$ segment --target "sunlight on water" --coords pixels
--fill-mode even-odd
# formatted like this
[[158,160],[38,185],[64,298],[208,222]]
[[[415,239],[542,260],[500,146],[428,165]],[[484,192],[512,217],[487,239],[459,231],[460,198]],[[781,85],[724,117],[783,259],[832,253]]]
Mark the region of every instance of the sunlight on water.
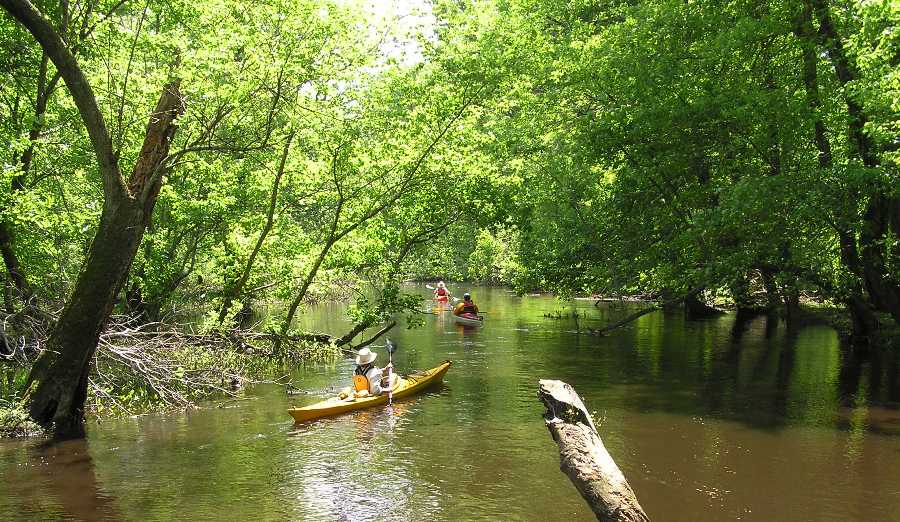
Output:
[[[294,426],[285,410],[318,401],[349,382],[353,361],[302,365],[293,376],[296,387],[309,393],[288,397],[280,386],[262,385],[246,391],[248,400],[182,413],[113,420],[91,425],[88,440],[45,449],[32,443],[0,442],[0,520],[37,520],[593,520],[592,514],[559,468],[558,453],[543,424],[536,392],[538,378],[557,378],[573,384],[594,416],[605,444],[620,465],[652,519],[671,521],[771,520],[896,520],[900,509],[900,422],[897,354],[862,361],[843,351],[836,333],[820,325],[790,332],[762,317],[738,326],[731,315],[688,323],[679,312],[650,314],[604,338],[577,333],[578,328],[599,327],[641,305],[570,303],[540,296],[516,297],[504,290],[473,288],[474,297],[487,316],[484,329],[457,326],[446,313],[427,316],[425,327],[409,330],[399,327],[389,334],[399,347],[394,364],[403,371],[433,367],[445,358],[455,361],[442,386],[396,404]],[[309,310],[302,320],[304,328],[337,333],[349,327],[340,305],[322,305]],[[543,317],[564,308],[581,312],[579,321]],[[375,346],[381,365],[386,354],[383,346]]]

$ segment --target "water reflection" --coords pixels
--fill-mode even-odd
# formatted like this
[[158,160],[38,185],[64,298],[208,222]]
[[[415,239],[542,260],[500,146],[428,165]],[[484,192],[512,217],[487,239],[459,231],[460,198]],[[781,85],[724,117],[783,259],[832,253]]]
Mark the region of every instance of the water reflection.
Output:
[[[595,414],[605,444],[624,471],[652,519],[682,521],[757,520],[893,520],[900,511],[896,469],[900,469],[898,352],[863,355],[846,350],[833,330],[819,326],[787,331],[776,317],[758,316],[740,324],[731,315],[688,322],[680,312],[652,313],[605,337],[579,334],[577,329],[597,328],[634,311],[640,304],[563,302],[549,297],[515,297],[502,290],[480,289],[477,302],[490,312],[483,329],[459,330],[447,313],[427,316],[421,329],[395,328],[390,337],[400,346],[393,363],[402,373],[433,367],[445,358],[455,361],[442,387],[395,404],[293,427],[285,409],[319,401],[327,391],[347,386],[354,361],[303,365],[293,374],[297,388],[315,392],[290,397],[278,386],[260,386],[247,390],[250,399],[232,407],[109,421],[90,430],[93,477],[83,478],[91,497],[117,501],[81,509],[49,493],[48,478],[31,471],[10,491],[0,491],[0,519],[40,520],[75,515],[132,519],[421,520],[592,520],[592,515],[559,468],[558,454],[544,427],[535,393],[538,378],[559,378],[572,384]],[[314,306],[303,318],[307,329],[339,333],[350,327],[339,305]],[[19,477],[26,453],[0,444],[0,474]],[[564,306],[581,314],[578,322],[544,318]]]
[[[87,442],[82,440],[53,443],[10,443],[12,453],[0,462],[0,466],[15,466],[17,471],[13,478],[9,474],[4,482],[4,494],[8,496],[6,500],[16,505],[16,510],[24,516],[34,515],[43,518],[53,515],[66,519],[91,521],[98,520],[119,520],[121,517],[110,494],[102,488],[97,479],[94,463]],[[4,511],[0,503],[0,514]]]
[[[386,407],[358,411],[338,418],[321,420],[297,426],[290,433],[294,443],[287,447],[287,457],[296,464],[290,482],[297,501],[295,507],[298,518],[325,520],[368,520],[379,518],[414,520],[418,518],[411,509],[409,492],[414,489],[414,478],[409,475],[416,471],[410,468],[406,460],[409,450],[396,442],[396,437],[402,437],[411,425],[403,422],[403,416],[417,410],[416,399],[408,399]],[[310,448],[317,448],[313,454],[305,451]]]

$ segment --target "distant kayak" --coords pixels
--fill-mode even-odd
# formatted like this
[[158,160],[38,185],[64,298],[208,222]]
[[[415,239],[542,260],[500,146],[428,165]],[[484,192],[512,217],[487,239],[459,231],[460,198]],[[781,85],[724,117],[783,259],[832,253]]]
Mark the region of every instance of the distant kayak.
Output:
[[483,326],[483,318],[475,314],[469,313],[465,313],[460,315],[453,315],[454,320],[458,323],[466,326],[470,326],[479,327]]
[[[297,423],[315,419],[339,415],[351,411],[383,405],[388,403],[388,397],[386,393],[376,396],[343,400],[336,396],[312,405],[287,410]],[[451,365],[451,361],[447,360],[434,368],[400,378],[396,388],[393,392],[393,400],[420,393],[429,387],[442,381],[444,375]]]

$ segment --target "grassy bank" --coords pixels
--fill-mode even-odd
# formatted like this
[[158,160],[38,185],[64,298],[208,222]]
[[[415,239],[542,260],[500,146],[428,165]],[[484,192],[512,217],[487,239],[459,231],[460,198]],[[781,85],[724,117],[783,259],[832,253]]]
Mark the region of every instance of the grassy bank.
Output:
[[27,413],[17,405],[0,399],[0,438],[19,438],[44,436],[44,430],[38,425],[31,421]]

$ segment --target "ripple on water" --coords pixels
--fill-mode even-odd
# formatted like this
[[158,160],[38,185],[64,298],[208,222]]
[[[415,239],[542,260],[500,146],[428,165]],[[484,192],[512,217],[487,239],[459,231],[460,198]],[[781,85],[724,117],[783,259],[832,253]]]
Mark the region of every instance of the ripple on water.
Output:
[[[87,446],[42,453],[21,445],[0,444],[0,476],[9,477],[0,496],[0,519],[257,520],[593,520],[591,513],[559,468],[558,452],[542,421],[543,408],[536,397],[538,378],[560,379],[572,384],[593,413],[605,445],[628,478],[652,519],[672,521],[767,520],[896,520],[900,510],[897,471],[900,467],[897,403],[900,386],[892,376],[900,365],[900,354],[856,364],[842,352],[833,331],[814,327],[789,334],[760,320],[736,329],[731,316],[687,323],[681,314],[653,313],[605,337],[577,335],[573,321],[543,319],[542,315],[567,304],[548,297],[515,297],[495,289],[472,289],[481,307],[492,312],[484,328],[465,330],[438,316],[428,316],[425,328],[390,332],[399,347],[394,365],[403,370],[429,368],[447,358],[454,360],[444,385],[425,394],[384,407],[292,427],[286,411],[292,405],[309,404],[348,384],[353,360],[306,366],[294,372],[296,386],[314,393],[290,398],[277,386],[260,386],[244,392],[256,399],[227,408],[108,421],[91,427]],[[601,325],[631,309],[587,303],[576,308],[589,314],[580,324]],[[323,324],[343,324],[340,307],[324,307]],[[312,330],[319,307],[308,313]]]

